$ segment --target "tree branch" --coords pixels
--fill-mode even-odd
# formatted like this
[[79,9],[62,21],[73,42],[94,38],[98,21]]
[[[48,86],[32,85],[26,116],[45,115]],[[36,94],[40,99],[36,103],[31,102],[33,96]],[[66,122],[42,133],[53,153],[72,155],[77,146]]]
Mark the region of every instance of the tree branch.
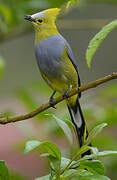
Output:
[[[38,114],[51,107],[49,103],[46,103],[35,110],[29,113],[22,115],[11,117],[1,117],[0,120],[0,124],[4,124],[20,121],[25,120],[31,118],[32,118]],[[86,90],[97,87],[97,86],[102,84],[108,81],[115,79],[117,79],[117,72],[113,73],[111,74],[113,75],[109,75],[97,80],[82,86],[78,88],[75,88],[69,91],[68,96],[70,97],[74,95],[79,93],[80,92],[86,91]],[[64,96],[60,96],[54,99],[55,104],[57,104],[65,99],[65,98],[62,97]]]

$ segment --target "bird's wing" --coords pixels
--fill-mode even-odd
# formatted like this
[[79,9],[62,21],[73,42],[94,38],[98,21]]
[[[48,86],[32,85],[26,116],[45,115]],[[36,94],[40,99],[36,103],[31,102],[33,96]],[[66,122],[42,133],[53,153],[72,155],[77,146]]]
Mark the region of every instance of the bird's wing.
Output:
[[[74,67],[77,72],[78,76],[78,85],[80,88],[81,84],[79,73],[77,62],[74,57],[72,50],[69,44],[65,39],[64,41],[66,46],[68,50],[68,56]],[[79,94],[79,98],[81,95],[82,94]]]

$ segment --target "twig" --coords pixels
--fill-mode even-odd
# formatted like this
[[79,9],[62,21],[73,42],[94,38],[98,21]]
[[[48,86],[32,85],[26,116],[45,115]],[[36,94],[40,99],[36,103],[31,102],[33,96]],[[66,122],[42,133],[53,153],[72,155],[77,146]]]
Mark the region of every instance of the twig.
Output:
[[[45,110],[49,109],[51,107],[49,103],[46,103],[35,110],[29,113],[22,115],[11,117],[6,117],[8,118],[4,117],[0,118],[0,124],[4,124],[20,121],[25,120],[31,118],[32,118],[38,114],[44,111]],[[79,93],[80,92],[86,91],[86,90],[97,87],[99,85],[111,80],[116,79],[117,79],[117,72],[116,72],[112,73],[112,75],[109,75],[97,80],[82,86],[79,88],[75,88],[69,91],[68,96],[70,97],[74,95]],[[60,96],[54,99],[55,104],[57,104],[65,99],[63,96]]]

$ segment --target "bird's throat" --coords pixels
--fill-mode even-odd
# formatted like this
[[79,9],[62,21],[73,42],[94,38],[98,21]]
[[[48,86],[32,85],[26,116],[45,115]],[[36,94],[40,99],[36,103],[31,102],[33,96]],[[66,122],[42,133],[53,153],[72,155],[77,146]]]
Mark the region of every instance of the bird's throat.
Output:
[[51,36],[51,35],[55,35],[59,33],[56,27],[52,28],[46,28],[42,30],[40,29],[35,29],[35,43],[39,43],[44,40]]

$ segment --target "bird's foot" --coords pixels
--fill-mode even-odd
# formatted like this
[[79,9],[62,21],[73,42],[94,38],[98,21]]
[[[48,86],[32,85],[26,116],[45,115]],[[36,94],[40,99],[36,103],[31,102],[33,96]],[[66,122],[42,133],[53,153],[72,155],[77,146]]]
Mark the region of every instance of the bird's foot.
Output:
[[55,104],[55,102],[53,98],[56,92],[55,90],[49,100],[49,103],[52,108],[56,109]]
[[53,98],[50,98],[49,103],[52,108],[56,109],[55,104],[55,102]]
[[64,92],[63,97],[64,98],[68,99],[69,97],[68,92],[69,94],[70,88],[69,86],[68,89]]

